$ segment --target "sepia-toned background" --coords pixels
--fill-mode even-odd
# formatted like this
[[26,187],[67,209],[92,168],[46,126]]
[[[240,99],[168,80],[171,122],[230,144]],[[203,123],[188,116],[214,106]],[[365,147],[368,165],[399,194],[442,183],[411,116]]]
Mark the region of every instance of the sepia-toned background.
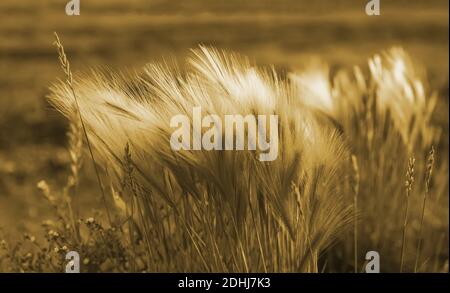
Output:
[[[369,56],[395,45],[401,45],[427,69],[430,87],[439,91],[441,97],[433,121],[448,131],[448,39],[449,25],[447,0],[426,0],[405,1],[381,0],[381,16],[367,17],[364,8],[366,0],[309,1],[305,0],[197,0],[186,1],[140,0],[81,0],[81,15],[73,17],[65,16],[65,0],[2,0],[0,4],[0,227],[9,234],[38,229],[39,222],[46,218],[49,208],[42,200],[35,184],[43,178],[56,186],[65,180],[69,158],[65,149],[67,123],[47,102],[45,97],[49,92],[48,87],[59,78],[63,78],[53,43],[53,32],[57,31],[64,44],[74,72],[82,71],[92,67],[106,65],[116,69],[140,68],[146,63],[166,57],[182,60],[189,53],[189,49],[205,44],[242,53],[261,65],[274,65],[279,71],[300,69],[307,58],[318,55],[331,64],[332,69],[355,65],[364,65]],[[95,185],[88,161],[83,179],[83,196],[76,199],[89,207],[95,207],[97,200]],[[440,150],[448,150],[448,135],[445,135]]]

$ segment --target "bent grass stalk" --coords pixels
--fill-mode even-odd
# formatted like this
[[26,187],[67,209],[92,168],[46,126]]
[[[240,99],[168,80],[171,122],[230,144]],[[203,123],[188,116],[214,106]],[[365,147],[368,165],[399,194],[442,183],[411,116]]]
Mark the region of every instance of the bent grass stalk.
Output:
[[70,89],[75,103],[76,108],[81,124],[88,148],[93,164],[99,186],[104,203],[107,215],[108,220],[111,225],[112,222],[111,217],[108,209],[105,192],[103,186],[97,165],[95,160],[90,142],[87,133],[78,102],[73,85],[73,78],[72,73],[70,67],[70,63],[68,59],[63,46],[59,38],[58,34],[54,31],[55,40],[54,45],[56,46],[60,63],[63,70],[66,76],[66,82]]

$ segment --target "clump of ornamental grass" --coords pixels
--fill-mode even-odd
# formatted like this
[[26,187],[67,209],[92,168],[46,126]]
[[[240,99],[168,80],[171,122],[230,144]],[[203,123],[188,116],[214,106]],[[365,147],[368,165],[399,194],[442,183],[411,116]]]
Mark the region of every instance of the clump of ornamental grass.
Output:
[[[49,101],[70,120],[76,119],[74,113],[81,117],[87,139],[92,147],[92,157],[103,170],[111,184],[113,201],[121,212],[122,218],[143,242],[147,250],[147,263],[150,271],[211,272],[318,272],[320,256],[349,222],[351,208],[343,202],[344,183],[341,176],[348,156],[344,142],[336,129],[315,117],[308,107],[302,105],[289,81],[281,79],[273,69],[258,68],[243,57],[209,48],[194,49],[185,70],[165,64],[148,64],[142,73],[124,74],[98,70],[74,77],[72,85],[64,81],[53,85]],[[222,117],[227,114],[256,115],[278,115],[278,159],[264,163],[258,159],[258,151],[238,151],[172,150],[169,141],[173,130],[170,126],[171,116],[182,114],[192,118],[192,108],[201,105],[202,111]]]
[[[439,164],[438,171],[433,173],[434,190],[430,191],[427,181],[416,181],[406,200],[404,194],[404,169],[413,153],[415,158],[415,172],[419,176],[430,173],[427,166],[427,154],[434,145],[439,145],[442,130],[434,125],[432,119],[438,96],[427,88],[424,70],[401,48],[393,48],[369,59],[367,67],[355,66],[351,71],[341,70],[331,77],[327,66],[322,64],[309,67],[302,71],[290,74],[290,78],[297,90],[297,95],[302,102],[315,112],[316,117],[330,121],[339,129],[359,164],[359,180],[358,207],[361,217],[357,226],[359,251],[377,250],[382,255],[398,255],[401,250],[403,265],[398,263],[398,257],[390,257],[384,260],[384,266],[389,272],[404,266],[410,271],[419,252],[402,255],[405,242],[410,244],[421,243],[426,226],[427,239],[433,239],[444,233],[448,236],[448,221],[442,219],[448,218],[448,202],[445,195],[448,191],[448,158],[443,157]],[[431,269],[444,266],[445,260],[435,254],[435,244],[429,242],[426,249],[427,260],[439,261],[439,264],[421,263]],[[333,251],[342,256],[336,261],[347,264],[348,270],[353,266],[350,262],[352,250],[350,245],[345,243]],[[404,215],[400,212],[409,204],[409,233],[406,239],[402,239],[404,220]],[[424,213],[422,202],[426,203],[430,213]],[[428,200],[422,200],[420,194],[427,194]],[[364,256],[360,255],[358,259],[362,260]],[[351,187],[347,194],[352,194]]]

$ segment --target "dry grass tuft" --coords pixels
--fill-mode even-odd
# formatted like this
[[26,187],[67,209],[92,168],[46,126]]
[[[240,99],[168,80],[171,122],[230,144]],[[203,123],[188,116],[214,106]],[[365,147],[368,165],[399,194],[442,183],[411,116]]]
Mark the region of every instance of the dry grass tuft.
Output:
[[[78,79],[74,84],[89,139],[102,166],[115,174],[114,189],[121,189],[122,178],[128,177],[133,186],[128,190],[127,203],[139,210],[140,217],[135,217],[140,231],[152,248],[148,253],[153,256],[154,270],[179,271],[318,271],[318,257],[348,223],[350,208],[342,202],[343,182],[336,174],[341,171],[347,154],[341,136],[329,126],[315,119],[309,110],[296,100],[289,82],[281,80],[273,71],[255,67],[245,58],[202,47],[193,51],[193,56],[188,62],[192,68],[183,74],[162,65],[149,64],[142,75],[126,77],[109,73],[94,72],[89,76]],[[169,126],[170,117],[179,114],[191,115],[193,106],[201,106],[205,113],[214,113],[221,117],[226,114],[277,114],[280,118],[280,157],[273,162],[259,162],[255,152],[199,151],[173,151],[168,143],[172,130]],[[53,87],[52,103],[70,119],[74,109],[69,87],[64,82]],[[124,166],[131,166],[136,172],[131,175]],[[179,262],[187,256],[190,262]]]

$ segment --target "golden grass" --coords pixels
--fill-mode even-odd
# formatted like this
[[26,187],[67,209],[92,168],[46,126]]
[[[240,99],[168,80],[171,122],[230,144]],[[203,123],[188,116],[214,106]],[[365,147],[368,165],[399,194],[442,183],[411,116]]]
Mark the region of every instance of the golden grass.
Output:
[[[381,271],[441,271],[448,267],[448,253],[434,252],[437,244],[423,239],[433,239],[439,230],[427,209],[438,215],[438,225],[444,225],[449,203],[439,193],[448,190],[446,159],[437,162],[432,145],[440,143],[440,130],[430,123],[437,96],[429,93],[417,66],[402,49],[394,48],[370,59],[367,69],[356,67],[351,72],[341,71],[331,78],[325,66],[311,67],[306,71],[288,74],[288,78],[281,78],[274,69],[256,67],[245,57],[205,47],[193,50],[185,72],[167,63],[146,65],[142,73],[114,73],[107,70],[73,76],[61,43],[57,38],[59,57],[68,80],[54,84],[49,101],[70,120],[69,148],[71,168],[66,190],[75,190],[79,182],[82,136],[93,161],[108,217],[108,226],[93,218],[78,222],[71,206],[70,196],[66,196],[68,218],[45,182],[39,184],[41,191],[55,208],[60,220],[59,232],[49,231],[48,243],[83,252],[85,271],[207,272],[287,272],[364,271],[362,252],[378,250],[382,258]],[[224,114],[277,114],[279,118],[279,156],[274,162],[260,162],[255,151],[173,151],[170,147],[170,117],[179,114],[190,116],[194,106],[201,106],[205,113]],[[27,263],[27,270],[58,270],[58,258],[46,266],[41,258]],[[417,243],[417,250],[413,255],[406,249],[409,243]],[[102,182],[107,182],[111,194],[107,194]],[[9,257],[14,268],[23,268]],[[421,174],[425,174],[425,180],[414,180]]]
[[[342,139],[334,130],[317,120],[295,98],[289,83],[281,80],[273,71],[255,68],[244,58],[205,48],[193,51],[192,70],[183,76],[161,65],[148,65],[143,75],[127,78],[108,73],[93,73],[91,77],[80,79],[74,86],[89,138],[103,166],[114,174],[116,188],[124,195],[127,191],[122,187],[123,177],[132,182],[127,203],[135,206],[130,200],[135,198],[139,216],[129,215],[138,222],[137,226],[156,252],[147,252],[155,256],[156,270],[231,271],[318,271],[318,257],[348,222],[350,207],[346,207],[342,199],[343,182],[336,174],[342,167],[346,154]],[[172,130],[168,126],[170,117],[182,113],[189,115],[192,107],[199,105],[208,113],[275,114],[280,115],[281,157],[273,162],[258,162],[255,153],[245,151],[235,152],[182,151],[173,152],[167,142]],[[52,103],[70,119],[75,110],[70,86],[64,83],[53,88]],[[125,172],[123,158],[127,158],[135,173]],[[179,263],[183,254],[188,254],[189,263]]]

